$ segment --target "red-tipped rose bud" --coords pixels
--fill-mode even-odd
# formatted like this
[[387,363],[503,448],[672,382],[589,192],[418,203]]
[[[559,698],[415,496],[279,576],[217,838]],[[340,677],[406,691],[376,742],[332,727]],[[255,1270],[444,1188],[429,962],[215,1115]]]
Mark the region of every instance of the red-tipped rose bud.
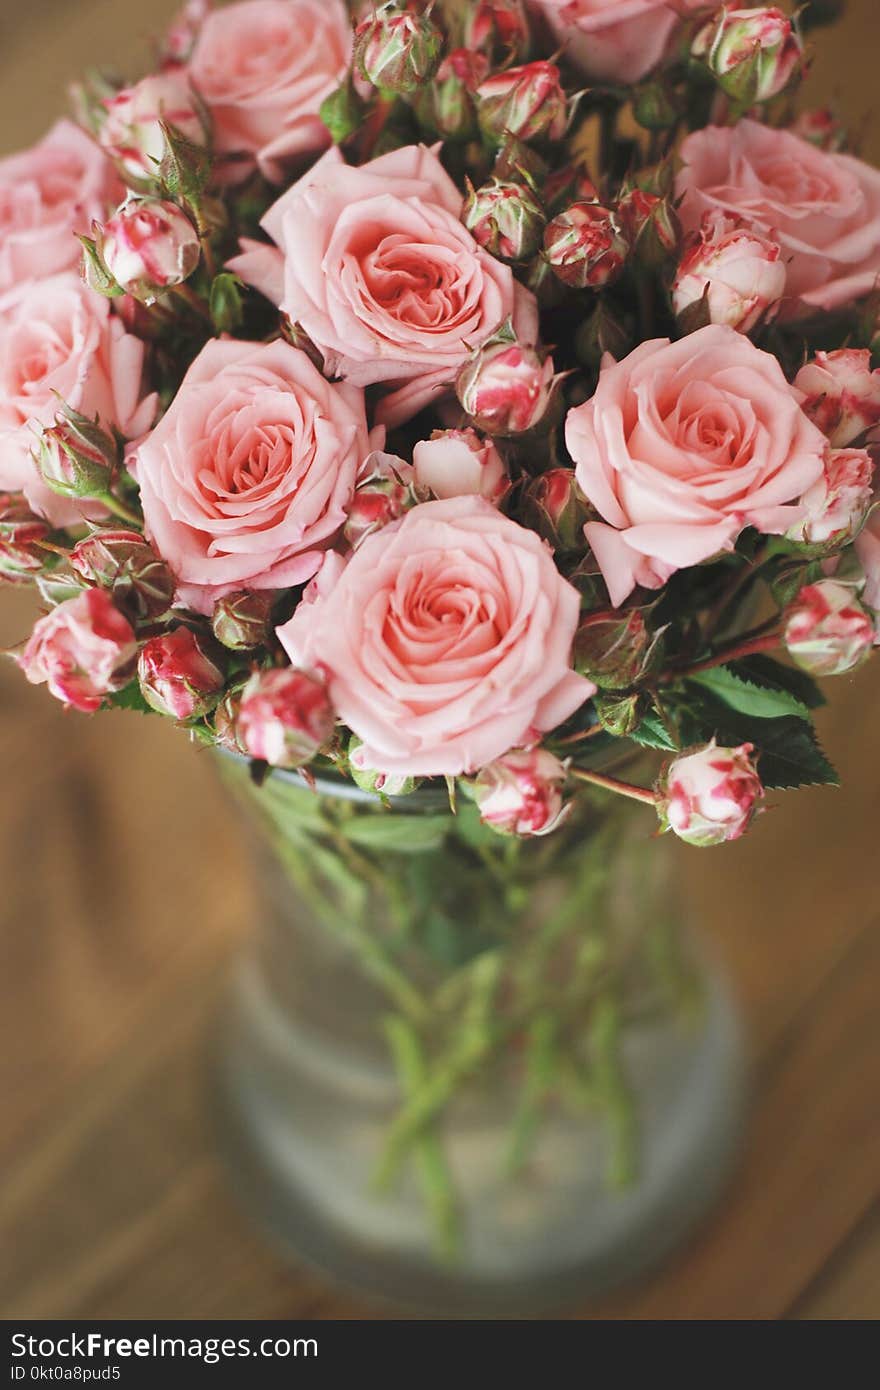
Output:
[[481,821],[499,833],[524,837],[544,835],[558,827],[566,813],[561,792],[567,776],[565,764],[546,750],[537,748],[532,750],[513,750],[482,769],[475,779],[473,790]]
[[529,45],[529,28],[525,8],[520,0],[473,0],[464,9],[462,42],[466,49],[485,55],[494,67],[505,66],[512,62],[521,61],[527,56]]
[[208,134],[185,72],[180,69],[171,69],[163,73],[155,74],[105,100],[106,115],[99,133],[100,143],[117,164],[124,176],[139,187],[154,187],[167,146],[161,123],[173,128],[194,145],[204,147],[208,140]]
[[664,830],[670,829],[687,843],[700,847],[708,847],[737,839],[746,831],[758,809],[764,790],[752,756],[753,746],[747,743],[735,748],[718,747],[714,740],[707,746],[675,758],[666,764],[656,785],[658,815]]
[[530,258],[540,247],[545,220],[542,208],[536,196],[526,185],[494,178],[477,189],[471,188],[463,208],[462,220],[477,242],[492,254],[508,261],[518,261]]
[[551,172],[543,182],[542,194],[546,207],[554,215],[575,203],[585,202],[598,204],[601,199],[585,165],[581,164],[569,164]]
[[107,493],[113,474],[119,463],[119,449],[117,443],[99,424],[65,405],[57,416],[55,425],[42,431],[35,457],[42,479],[52,491],[67,497],[97,497]]
[[163,616],[170,608],[174,598],[175,580],[171,571],[139,533],[130,529],[105,527],[97,530],[76,544],[70,555],[71,566],[86,583],[111,591],[115,606],[133,622],[151,621]]
[[504,463],[495,445],[471,429],[435,431],[428,440],[419,442],[414,446],[413,464],[416,486],[431,492],[437,499],[466,495],[479,495],[496,505],[506,494],[511,484]]
[[459,372],[456,382],[456,393],[463,408],[478,428],[490,434],[509,435],[523,433],[538,424],[547,410],[553,378],[553,363],[551,358],[542,361],[536,350],[512,340],[508,333],[499,333],[471,356]]
[[586,502],[577,484],[574,470],[567,468],[552,468],[541,474],[529,484],[525,494],[525,511],[530,525],[555,549],[569,551],[583,546],[583,527],[588,515]]
[[489,136],[498,141],[507,135],[526,142],[536,140],[561,140],[566,133],[568,117],[566,96],[561,86],[559,69],[550,62],[535,62],[494,74],[481,83],[478,89],[478,117],[481,128]]
[[680,239],[680,224],[668,198],[634,187],[624,193],[618,204],[618,215],[621,226],[634,254],[644,263],[652,267],[660,266],[677,247]]
[[176,66],[186,64],[190,59],[201,28],[211,9],[212,0],[186,0],[166,32],[161,47],[160,56],[164,65]]
[[42,570],[49,554],[40,543],[48,538],[50,529],[46,522],[31,513],[23,497],[18,494],[0,493],[0,580],[9,583],[23,582],[31,579]]
[[244,591],[226,595],[216,602],[212,616],[212,629],[215,637],[226,648],[233,651],[249,651],[267,642],[271,631],[271,615],[276,596],[273,591]]
[[827,108],[800,112],[791,127],[792,132],[820,149],[833,152],[843,149],[846,144],[846,131],[834,112]]
[[762,234],[740,225],[737,219],[720,212],[708,212],[704,216],[700,231],[692,238],[681,260],[672,288],[674,311],[688,328],[691,316],[697,328],[709,323],[727,324],[743,333],[749,333],[782,297],[786,282],[786,270],[778,245]]
[[36,623],[31,637],[17,660],[29,682],[47,684],[51,694],[71,707],[84,712],[96,712],[106,696],[128,684],[133,674],[137,645],[133,629],[102,589],[91,589],[64,601]]
[[859,530],[871,505],[874,463],[869,451],[861,449],[840,449],[829,451],[822,477],[808,489],[801,500],[805,511],[804,518],[788,531],[788,538],[811,545],[838,547],[849,542]]
[[476,101],[475,94],[480,83],[488,74],[488,61],[483,54],[461,48],[450,52],[440,65],[432,81],[420,88],[415,99],[415,109],[421,124],[441,138],[451,140],[468,140],[477,133]]
[[825,433],[834,448],[843,448],[880,422],[880,369],[871,369],[871,355],[867,349],[845,349],[828,352],[817,352],[813,360],[804,365],[797,374],[793,385],[805,395],[802,407],[811,420]]
[[354,45],[354,61],[362,76],[375,87],[399,94],[414,92],[431,79],[439,64],[444,42],[442,33],[426,14],[413,13],[390,1],[356,27]]
[[717,16],[707,21],[694,38],[691,50],[693,57],[704,63],[726,94],[740,106],[747,107],[766,101],[781,93],[804,68],[803,46],[789,19],[777,7],[738,9],[725,5]]
[[544,254],[557,277],[565,284],[574,288],[601,289],[617,277],[623,268],[629,248],[616,213],[596,203],[581,202],[573,204],[549,223],[544,234]]
[[353,736],[349,743],[348,756],[352,780],[362,789],[386,797],[410,795],[417,785],[417,779],[411,776],[399,773],[393,774],[380,771],[368,764],[364,757],[362,741]]
[[378,451],[368,457],[361,470],[361,475],[347,510],[347,517],[343,533],[346,540],[354,548],[368,536],[387,524],[400,518],[417,500],[413,488],[414,476],[412,466],[396,456]]
[[821,677],[843,674],[855,669],[868,657],[874,642],[874,625],[870,615],[856,597],[851,587],[833,580],[823,580],[815,584],[804,587],[787,611],[784,635],[786,649],[797,665],[813,676]]
[[657,638],[648,631],[641,613],[636,609],[625,611],[610,609],[585,614],[575,635],[573,653],[573,664],[576,670],[592,679],[600,687],[614,690],[628,687],[641,678],[657,654]]
[[157,712],[180,721],[187,721],[203,717],[215,705],[224,685],[224,675],[205,653],[193,632],[184,625],[152,638],[142,647],[138,660],[138,679],[145,701]]
[[255,672],[242,692],[237,721],[238,737],[251,757],[262,760],[274,766],[292,769],[306,764],[332,736],[335,718],[325,686],[318,680],[304,672],[289,667]]
[[188,217],[174,203],[150,198],[131,198],[104,226],[95,228],[97,249],[109,274],[125,293],[146,304],[152,304],[161,292],[184,282],[194,271],[201,257],[201,246],[197,232]]

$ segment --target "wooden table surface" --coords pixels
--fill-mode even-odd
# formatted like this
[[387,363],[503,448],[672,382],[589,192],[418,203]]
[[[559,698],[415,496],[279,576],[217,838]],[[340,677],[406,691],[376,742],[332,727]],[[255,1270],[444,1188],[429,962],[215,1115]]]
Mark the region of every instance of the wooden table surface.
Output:
[[[262,1244],[232,1203],[214,1153],[204,1104],[205,1040],[232,957],[249,926],[249,869],[206,758],[163,721],[122,714],[91,719],[65,712],[6,664],[0,670],[0,763],[5,791],[0,802],[0,972],[0,1317],[13,1318],[308,1318],[385,1316],[286,1265]],[[834,703],[820,721],[827,749],[843,775],[844,788],[787,794],[741,843],[716,852],[679,849],[681,871],[733,975],[751,1031],[755,1078],[754,1112],[742,1165],[723,1203],[682,1252],[651,1280],[583,1313],[583,1317],[680,1319],[877,1318],[880,1314],[880,903],[876,889],[880,781],[879,662],[828,687]],[[56,0],[39,6],[40,39],[24,4],[19,18],[0,18],[0,151],[38,135],[52,109],[52,90],[92,59],[136,62],[133,40],[144,28],[139,0]],[[823,45],[814,82],[820,98],[840,83],[852,115],[871,101],[872,0],[855,0],[848,23]],[[0,591],[0,645],[23,638],[34,610],[29,594]],[[174,4],[153,0],[151,23],[158,24]]]

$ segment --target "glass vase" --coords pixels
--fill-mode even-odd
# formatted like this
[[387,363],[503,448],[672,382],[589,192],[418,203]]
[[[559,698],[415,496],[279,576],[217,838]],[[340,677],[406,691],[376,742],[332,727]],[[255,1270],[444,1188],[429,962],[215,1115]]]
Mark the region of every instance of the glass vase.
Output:
[[453,814],[444,788],[384,801],[343,781],[323,777],[310,789],[298,775],[275,772],[258,788],[243,761],[223,755],[220,770],[252,829],[258,874],[257,929],[237,969],[218,1029],[217,1096],[222,1148],[240,1194],[275,1243],[349,1287],[428,1317],[535,1315],[597,1295],[655,1263],[678,1242],[718,1194],[735,1155],[743,1110],[743,1055],[735,1010],[718,969],[685,926],[666,851],[644,807],[587,787],[561,828],[529,841],[501,836],[481,825],[475,805],[461,799]]

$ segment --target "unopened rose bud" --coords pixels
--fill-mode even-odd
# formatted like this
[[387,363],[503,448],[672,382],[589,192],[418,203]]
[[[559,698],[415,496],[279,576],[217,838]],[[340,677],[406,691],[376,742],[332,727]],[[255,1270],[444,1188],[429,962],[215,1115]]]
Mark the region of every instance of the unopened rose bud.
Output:
[[90,589],[77,596],[67,599],[38,621],[24,650],[16,659],[29,682],[47,684],[51,694],[68,705],[83,712],[96,712],[107,695],[124,687],[132,678],[137,650],[135,635],[130,625],[102,589]]
[[524,496],[524,510],[529,523],[555,550],[569,551],[583,545],[583,526],[587,519],[588,509],[584,498],[577,484],[574,470],[560,467],[547,470],[529,483]]
[[42,571],[50,553],[40,544],[49,537],[50,529],[45,521],[32,514],[21,494],[0,493],[0,580],[9,583],[24,582]]
[[417,785],[417,778],[403,774],[393,774],[377,770],[366,762],[362,741],[353,736],[349,744],[348,757],[352,780],[363,790],[376,793],[383,797],[404,796],[411,794]]
[[231,753],[244,757],[248,757],[248,751],[241,739],[238,729],[238,715],[240,700],[240,691],[227,691],[215,708],[211,717],[211,727],[217,745]]
[[593,704],[598,722],[605,731],[616,738],[628,737],[641,723],[644,712],[645,698],[637,692],[627,694],[616,692],[600,693],[593,696]]
[[125,293],[148,305],[153,303],[159,293],[184,282],[196,268],[201,257],[201,247],[198,235],[189,218],[174,203],[150,198],[131,198],[101,227],[96,227],[96,240],[98,251],[110,276]]
[[531,750],[513,750],[480,770],[473,784],[473,793],[483,823],[500,833],[524,837],[544,835],[558,827],[566,813],[562,792],[567,773],[565,764],[548,751],[538,748]]
[[782,297],[785,290],[786,270],[778,245],[762,234],[740,225],[737,220],[722,213],[708,212],[704,217],[700,231],[693,237],[681,260],[672,287],[673,306],[677,316],[687,323],[687,316],[699,315],[698,328],[708,323],[726,324],[743,333],[749,333]]
[[649,131],[665,131],[674,127],[681,114],[681,109],[673,90],[662,80],[645,82],[637,88],[633,102],[633,114],[638,124]]
[[664,830],[670,829],[687,843],[700,847],[707,847],[738,839],[748,828],[765,793],[752,756],[753,746],[747,743],[735,748],[718,747],[714,739],[707,746],[674,758],[666,764],[656,785],[658,815]]
[[510,481],[502,458],[494,444],[471,429],[435,431],[428,440],[417,442],[413,452],[413,466],[417,488],[429,490],[438,500],[467,495],[479,495],[496,505],[510,488]]
[[581,202],[600,203],[600,196],[584,164],[569,164],[551,172],[543,182],[542,189],[543,200],[550,213],[554,215],[572,204]]
[[811,545],[829,545],[840,546],[849,542],[859,530],[871,505],[874,463],[869,451],[861,449],[829,450],[822,477],[808,489],[801,500],[806,515],[788,533],[788,538]]
[[828,107],[800,112],[791,127],[793,133],[820,149],[833,152],[843,149],[846,143],[846,131],[839,119]]
[[795,377],[794,386],[804,394],[802,409],[828,438],[834,448],[844,448],[880,422],[880,369],[871,369],[871,355],[867,349],[843,349],[827,352],[817,352],[813,360],[803,366]]
[[627,258],[629,247],[616,214],[598,203],[580,202],[571,205],[548,224],[544,236],[544,255],[558,278],[569,287],[599,290],[607,285],[619,275]]
[[439,64],[444,42],[443,35],[427,14],[413,13],[400,7],[392,1],[377,10],[356,27],[354,43],[354,61],[362,76],[375,87],[399,94],[414,92],[431,79]]
[[[368,103],[362,97],[358,90],[351,74],[348,74],[340,85],[324,98],[319,107],[319,117],[327,129],[334,144],[341,144],[355,134],[362,126],[368,110]],[[371,94],[373,89],[368,85],[367,91]]]
[[677,248],[681,233],[680,224],[669,199],[634,186],[622,195],[617,208],[619,221],[633,252],[642,263],[654,268],[660,266]]
[[99,133],[100,143],[127,178],[139,187],[152,187],[157,181],[161,164],[166,152],[166,141],[161,123],[171,127],[196,146],[204,147],[208,140],[208,134],[184,70],[172,69],[148,77],[104,101],[106,115]]
[[622,611],[610,609],[585,614],[574,637],[573,664],[576,670],[592,679],[600,687],[615,690],[631,686],[644,675],[657,650],[657,637],[648,631],[642,615],[637,609]]
[[161,48],[160,57],[165,65],[183,65],[189,61],[201,28],[212,7],[212,0],[187,0],[166,31]]
[[550,62],[535,62],[495,73],[480,84],[478,91],[478,117],[481,128],[490,137],[500,141],[507,134],[525,142],[536,140],[559,141],[565,136],[568,118],[566,95],[561,87],[559,69]]
[[537,196],[525,185],[494,178],[477,189],[471,188],[462,210],[462,220],[477,242],[492,254],[504,260],[517,261],[528,259],[537,251],[541,243],[545,220],[543,210]]
[[483,54],[461,48],[454,50],[444,58],[432,80],[419,89],[415,101],[415,109],[420,122],[441,139],[468,140],[477,134],[476,90],[488,73],[488,61]]
[[148,640],[141,649],[138,660],[138,678],[141,691],[146,702],[157,712],[180,721],[187,721],[201,718],[213,708],[224,685],[224,675],[204,652],[197,638],[189,628],[181,626]]
[[94,421],[67,406],[63,406],[53,427],[43,428],[34,457],[44,482],[52,491],[67,497],[98,497],[107,492],[113,475],[119,464],[119,449],[115,440]]
[[102,527],[77,543],[69,557],[72,568],[85,582],[111,592],[115,606],[133,623],[152,621],[166,614],[174,601],[175,577],[139,532],[124,528]]
[[813,676],[821,677],[843,674],[855,669],[868,657],[874,641],[874,626],[870,615],[849,586],[833,580],[822,580],[815,584],[804,587],[787,611],[784,632],[784,645],[796,664]]
[[621,314],[620,306],[612,305],[607,297],[601,296],[597,301],[589,317],[583,320],[575,334],[574,345],[578,359],[583,365],[595,370],[599,368],[606,353],[610,353],[616,360],[623,359],[635,344],[635,325],[630,316]]
[[345,538],[353,548],[380,528],[400,518],[417,500],[413,488],[414,476],[412,466],[391,454],[376,452],[366,460],[353,496],[347,508],[347,517],[343,533]]
[[510,334],[500,333],[471,356],[459,372],[456,382],[456,393],[463,408],[479,429],[494,435],[512,435],[526,432],[540,422],[549,404],[553,375],[553,363],[551,358],[542,361],[536,350],[511,340]]
[[520,0],[473,0],[463,10],[463,46],[467,49],[485,55],[494,67],[505,66],[513,62],[520,62],[527,56],[529,47],[529,28],[525,8]]
[[271,631],[271,616],[276,596],[273,591],[244,591],[227,595],[216,601],[212,615],[212,630],[216,639],[226,648],[233,651],[249,651],[268,642]]
[[325,686],[317,679],[302,671],[288,667],[255,672],[242,691],[237,720],[237,735],[250,756],[278,767],[293,769],[305,765],[333,735],[335,718]]
[[777,8],[736,9],[725,5],[717,16],[711,19],[697,32],[691,48],[692,56],[705,64],[726,94],[740,106],[749,107],[769,100],[783,91],[804,68],[803,46],[789,19]]

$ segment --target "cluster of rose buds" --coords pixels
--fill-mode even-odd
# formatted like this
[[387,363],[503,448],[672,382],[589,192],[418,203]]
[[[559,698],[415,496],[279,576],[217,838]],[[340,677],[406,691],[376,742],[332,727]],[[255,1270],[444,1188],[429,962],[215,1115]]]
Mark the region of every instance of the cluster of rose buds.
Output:
[[741,225],[738,220],[720,212],[705,213],[700,230],[690,241],[678,267],[672,287],[673,308],[681,320],[692,313],[700,315],[696,326],[706,323],[726,324],[743,333],[749,333],[781,299],[785,291],[786,269],[778,246],[767,237]]
[[691,47],[692,56],[706,65],[726,95],[744,109],[769,100],[783,92],[802,71],[804,64],[803,46],[789,18],[774,6],[740,10],[724,4],[716,17],[709,19],[697,33]]
[[322,682],[305,672],[288,667],[255,672],[242,691],[236,719],[236,737],[251,757],[281,768],[293,769],[303,766],[328,742],[333,733],[335,718],[326,688]]
[[134,624],[158,620],[169,611],[174,598],[175,582],[173,574],[139,532],[124,528],[101,527],[77,543],[70,553],[69,560],[72,570],[86,583],[109,591],[116,607]]
[[834,448],[845,448],[880,422],[880,369],[871,369],[871,353],[867,350],[847,348],[829,352],[817,352],[814,358],[800,369],[795,379],[795,387],[804,394],[802,409],[824,433]]
[[568,121],[567,99],[561,85],[559,68],[553,63],[542,61],[511,68],[493,74],[481,82],[477,91],[479,124],[485,135],[497,143],[510,136],[523,142],[561,140],[565,134]]
[[51,693],[67,705],[87,714],[98,710],[108,695],[123,688],[132,679],[137,652],[134,630],[103,589],[92,588],[62,602],[37,622],[23,651],[15,658],[30,683],[46,683]]
[[[110,282],[138,301],[149,305],[164,291],[183,283],[195,271],[201,256],[201,244],[197,233],[189,218],[172,202],[152,198],[130,198],[104,226],[95,223],[94,232],[96,253]],[[87,271],[94,269],[96,256],[87,258]],[[101,284],[93,284],[93,288],[102,289]]]
[[783,636],[786,649],[796,664],[813,676],[822,677],[844,674],[857,668],[870,654],[874,641],[874,625],[871,615],[859,601],[852,587],[834,580],[823,580],[803,588],[787,612]]
[[558,278],[570,288],[600,290],[620,275],[629,252],[629,245],[615,211],[593,202],[579,202],[571,205],[558,215],[547,225],[544,235],[544,257]]
[[214,707],[226,683],[224,673],[208,656],[196,635],[187,627],[182,625],[147,641],[139,652],[137,673],[141,692],[148,705],[157,712],[182,722],[200,719]]
[[714,739],[710,744],[670,760],[662,770],[656,786],[656,806],[661,825],[689,844],[700,847],[708,847],[735,840],[745,833],[758,809],[764,790],[753,759],[753,746],[747,743],[735,748],[718,747]]
[[529,837],[547,834],[558,826],[569,808],[563,802],[562,790],[567,776],[567,766],[549,751],[538,748],[530,750],[513,750],[480,770],[473,784],[473,794],[483,823],[502,834]]
[[495,504],[501,501],[509,489],[510,481],[503,459],[492,441],[482,438],[472,429],[435,431],[428,440],[418,441],[413,450],[413,469],[416,487],[440,499],[466,495],[478,495]]
[[552,358],[542,359],[536,349],[520,344],[505,330],[489,340],[471,356],[461,369],[455,383],[456,394],[463,408],[477,427],[489,434],[502,436],[521,434],[535,427],[544,417],[550,400],[554,371]]
[[443,47],[443,35],[426,13],[413,13],[390,0],[358,25],[355,32],[354,61],[364,79],[379,89],[399,94],[412,93],[429,81],[439,65]]
[[527,184],[495,177],[477,189],[471,188],[463,209],[462,219],[478,243],[498,258],[515,262],[528,259],[536,253],[541,245],[545,222],[544,212],[540,200]]

